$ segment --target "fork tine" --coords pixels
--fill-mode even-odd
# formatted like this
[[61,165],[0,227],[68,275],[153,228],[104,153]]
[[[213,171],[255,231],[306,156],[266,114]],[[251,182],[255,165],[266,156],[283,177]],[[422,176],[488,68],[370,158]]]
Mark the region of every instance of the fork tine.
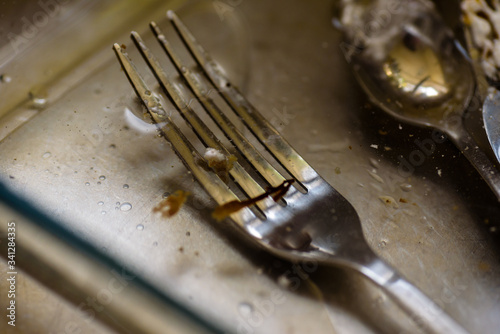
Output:
[[[145,44],[140,36],[137,32],[131,32],[132,39],[137,46],[143,57],[174,105],[176,105],[182,116],[193,129],[205,146],[214,148],[224,153],[227,157],[231,155],[211,131],[197,115],[189,105],[189,103],[185,103],[178,90],[161,66],[156,58]],[[250,198],[259,196],[265,191],[246,171],[237,160],[229,171],[230,174],[236,182],[246,194]],[[267,201],[256,204],[263,211],[266,206],[273,205],[274,203]]]
[[161,128],[161,132],[172,145],[175,151],[187,167],[200,182],[219,205],[238,199],[225,183],[221,180],[208,172],[199,165],[197,161],[203,159],[190,142],[185,137],[178,128],[171,120],[163,108],[159,99],[153,95],[131,61],[122,47],[115,43],[113,47],[120,63],[136,93],[145,106],[155,122]]
[[208,78],[235,112],[269,152],[275,157],[288,172],[292,175],[305,187],[304,183],[309,182],[319,177],[315,170],[304,160],[278,132],[250,103],[239,91],[224,75],[219,67],[197,41],[187,28],[172,10],[168,10],[167,15],[186,46],[196,61],[203,70]]
[[210,116],[228,138],[239,150],[242,154],[271,186],[275,187],[283,183],[285,179],[257,150],[243,135],[234,125],[220,109],[210,97],[213,90],[195,76],[182,62],[158,26],[154,21],[150,25],[153,32],[166,53],[179,72],[183,76],[192,92],[196,96]]

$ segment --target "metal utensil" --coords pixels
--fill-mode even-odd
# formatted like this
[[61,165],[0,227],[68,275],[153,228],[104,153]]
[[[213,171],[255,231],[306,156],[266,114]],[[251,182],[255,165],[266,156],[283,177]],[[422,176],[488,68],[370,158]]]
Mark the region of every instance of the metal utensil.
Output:
[[[292,177],[297,186],[289,189],[283,198],[286,203],[279,203],[268,197],[259,202],[254,209],[245,208],[230,215],[231,220],[248,239],[271,253],[292,261],[314,260],[327,265],[343,266],[359,271],[381,287],[400,304],[423,330],[434,333],[467,333],[464,329],[419,290],[402,277],[371,250],[364,239],[359,218],[353,206],[322,178],[286,141],[279,133],[245,98],[228,80],[222,73],[220,68],[203,49],[172,11],[167,15],[202,72],[188,67],[174,51],[164,35],[155,23],[151,23],[152,30],[192,93],[223,132],[246,159],[251,167],[261,177],[253,177],[242,167],[243,162],[235,162],[229,172],[236,184],[249,197],[265,193],[262,184],[276,187],[285,182],[285,178],[271,163],[280,163]],[[227,184],[215,173],[206,168],[203,157],[172,121],[158,97],[152,93],[122,47],[115,43],[114,50],[132,86],[154,121],[189,170],[219,205],[241,200],[231,189],[232,183]],[[211,131],[199,118],[193,110],[190,103],[182,99],[183,86],[174,83],[173,77],[169,77],[136,31],[132,33],[132,39],[169,98],[206,147],[214,148],[227,157],[229,153]],[[268,162],[218,107],[214,98],[218,93],[222,97],[276,161]]]
[[500,93],[496,88],[491,88],[489,92],[486,97],[483,107],[483,118],[485,130],[487,134],[488,139],[495,154],[499,163],[500,163]]
[[[500,163],[500,109],[498,105],[500,101],[500,95],[495,87],[499,87],[499,78],[498,63],[495,48],[499,40],[498,33],[498,26],[493,14],[498,13],[497,3],[490,4],[467,0],[461,2],[462,18],[464,25],[465,41],[475,67],[475,72],[478,83],[484,88],[481,93],[485,96],[482,112],[484,126],[488,140],[497,159],[497,163]],[[490,31],[487,34],[482,28],[486,22],[489,26]]]
[[[477,86],[471,63],[464,51],[455,40],[451,31],[444,23],[428,1],[413,0],[404,2],[396,11],[390,11],[386,7],[389,1],[374,1],[370,6],[362,5],[348,9],[346,15],[356,15],[359,21],[343,18],[338,25],[344,32],[346,40],[346,58],[351,65],[357,79],[373,103],[400,121],[415,125],[432,127],[448,136],[451,140],[473,165],[487,183],[500,201],[500,172],[496,169],[465,128],[464,119],[470,111],[481,107],[481,100],[476,90]],[[375,21],[374,14],[385,10],[385,21]],[[366,30],[372,23],[378,23],[377,29]]]

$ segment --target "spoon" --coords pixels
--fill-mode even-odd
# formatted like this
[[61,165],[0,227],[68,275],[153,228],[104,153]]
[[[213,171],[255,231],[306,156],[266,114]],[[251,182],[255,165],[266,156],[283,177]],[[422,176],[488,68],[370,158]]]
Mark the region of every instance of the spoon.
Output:
[[500,92],[495,88],[490,88],[486,97],[483,107],[483,118],[485,130],[489,141],[495,155],[498,161],[500,162],[500,96]]
[[477,91],[477,86],[472,64],[466,53],[454,38],[452,33],[435,10],[433,4],[425,0],[410,0],[401,2],[397,9],[386,0],[366,1],[341,0],[344,6],[339,19],[334,19],[334,25],[343,30],[345,42],[341,45],[358,81],[373,103],[400,121],[415,125],[435,128],[433,140],[445,134],[473,165],[500,201],[500,174],[466,129],[463,121],[471,112],[481,107],[481,100]]

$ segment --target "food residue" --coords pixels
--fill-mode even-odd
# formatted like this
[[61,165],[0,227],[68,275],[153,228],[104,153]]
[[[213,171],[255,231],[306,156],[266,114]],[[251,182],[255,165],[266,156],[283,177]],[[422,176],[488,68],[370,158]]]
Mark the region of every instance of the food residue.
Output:
[[471,49],[473,58],[477,58],[485,74],[490,78],[497,81],[500,80],[500,76],[499,72],[500,66],[500,9],[498,1],[478,0],[463,0],[461,5],[463,16],[463,21],[470,32],[472,45],[475,49]]
[[397,203],[393,197],[389,196],[379,196],[379,199],[385,204],[394,208],[398,208],[399,207]]
[[219,206],[213,211],[212,216],[218,221],[220,221],[232,214],[244,208],[254,204],[270,195],[275,202],[279,201],[286,193],[294,182],[291,178],[290,180],[286,180],[280,185],[276,187],[270,187],[262,194],[256,197],[241,201],[237,200],[231,201],[225,204]]
[[233,168],[234,163],[238,159],[233,155],[227,156],[221,151],[214,148],[208,147],[205,151],[203,158],[207,161],[208,166],[220,177],[221,177],[223,181],[226,181],[228,176],[229,171]]
[[186,201],[190,193],[182,190],[178,190],[167,197],[160,202],[153,210],[153,212],[160,212],[163,217],[167,218],[171,217],[177,213]]

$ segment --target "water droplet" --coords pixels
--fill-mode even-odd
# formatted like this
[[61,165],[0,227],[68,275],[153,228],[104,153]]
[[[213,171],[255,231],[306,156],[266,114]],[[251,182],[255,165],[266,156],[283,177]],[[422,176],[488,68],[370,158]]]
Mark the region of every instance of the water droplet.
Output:
[[116,206],[119,206],[120,204],[120,202],[116,202]]
[[107,178],[103,175],[101,175],[100,177],[99,175],[99,180],[103,181],[104,180]]
[[136,226],[136,229],[140,231],[142,231],[144,229],[144,225],[140,224]]
[[408,192],[410,192],[412,189],[412,185],[407,183],[404,183],[400,185],[400,187],[403,191]]
[[104,202],[103,201],[99,201],[97,204],[100,206],[103,206],[104,204]]
[[129,185],[128,184],[124,184],[123,187],[125,189],[129,189]]
[[123,211],[128,211],[132,209],[132,205],[130,203],[126,202],[122,204],[121,203],[120,210]]
[[370,158],[369,161],[371,166],[374,168],[378,169],[380,167],[379,163],[376,159],[372,158]]
[[251,314],[253,312],[254,308],[252,304],[247,302],[241,302],[238,306],[239,313],[243,316],[247,316]]
[[181,72],[184,73],[188,72],[187,71],[187,68],[184,66],[181,67]]
[[385,183],[384,179],[376,173],[376,170],[370,171],[371,170],[367,170],[368,174],[375,180],[380,183],[383,184]]
[[101,185],[101,182],[97,182],[98,185]]
[[292,282],[291,281],[285,274],[278,276],[277,282],[280,286],[284,288],[288,288],[290,287]]
[[88,182],[85,183],[86,186],[90,186],[90,183]]
[[42,156],[42,158],[46,159],[50,157],[51,157],[51,153],[49,152],[45,152]]
[[149,90],[147,90],[143,93],[147,96],[150,96],[151,95],[151,91]]
[[101,211],[101,214],[104,215],[106,214],[106,211]]
[[46,106],[48,102],[46,98],[44,97],[36,96],[30,93],[32,102],[34,108],[41,109],[42,109]]
[[12,78],[10,76],[3,74],[1,75],[0,76],[0,82],[4,83],[8,83],[12,81]]

